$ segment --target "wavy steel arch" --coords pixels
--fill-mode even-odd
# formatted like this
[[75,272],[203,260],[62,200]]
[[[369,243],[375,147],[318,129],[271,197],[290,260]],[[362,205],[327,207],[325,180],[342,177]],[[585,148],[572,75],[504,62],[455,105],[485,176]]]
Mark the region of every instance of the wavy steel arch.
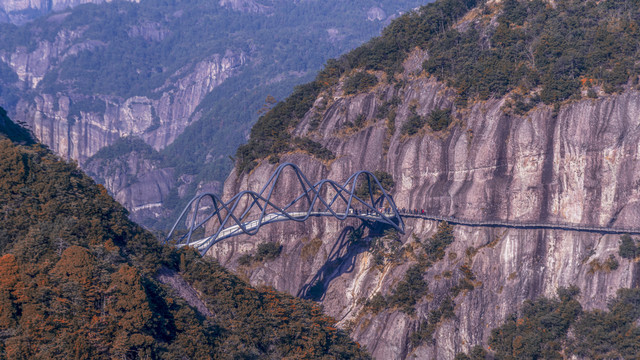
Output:
[[[226,202],[214,194],[206,193],[194,197],[185,208],[167,236],[165,243],[175,240],[177,246],[193,246],[204,254],[215,244],[225,239],[242,234],[255,235],[263,225],[283,221],[303,222],[312,217],[334,217],[339,220],[350,218],[358,218],[364,221],[371,221],[389,225],[404,234],[404,223],[392,197],[388,195],[377,178],[369,171],[359,171],[352,175],[341,185],[334,181],[326,179],[312,184],[298,167],[291,163],[283,163],[276,169],[260,192],[242,191]],[[302,192],[290,202],[280,206],[271,201],[278,181],[286,169],[292,170]],[[205,226],[212,218],[218,222],[218,227],[213,235],[192,241],[193,233]],[[204,198],[209,198],[213,204],[213,211],[198,222],[201,203]],[[368,199],[362,199],[355,194],[358,182],[362,176],[366,182],[369,193],[364,196]],[[182,236],[176,235],[176,230],[184,220],[188,231]],[[257,219],[249,220],[245,218],[256,208],[260,210]],[[294,207],[303,203],[309,204],[307,210],[293,211]],[[249,205],[237,214],[239,205],[244,201],[249,201]],[[336,192],[329,199],[324,199],[322,193]],[[342,212],[335,208],[341,204],[346,206]],[[267,213],[269,207],[275,211]],[[378,192],[382,193],[376,198]],[[316,206],[321,207],[315,211]]]

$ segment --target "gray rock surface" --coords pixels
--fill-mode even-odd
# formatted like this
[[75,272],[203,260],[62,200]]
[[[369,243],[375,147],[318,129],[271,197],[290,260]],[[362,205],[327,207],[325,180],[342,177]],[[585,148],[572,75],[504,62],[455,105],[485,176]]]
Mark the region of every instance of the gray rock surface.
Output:
[[144,219],[156,219],[162,216],[169,216],[167,210],[163,208],[162,204],[166,200],[175,184],[173,168],[163,168],[157,160],[150,159],[136,152],[132,152],[112,160],[100,159],[93,159],[85,164],[85,169],[89,175],[105,186],[116,200],[128,209],[132,220],[137,221]]
[[[17,106],[15,119],[27,123],[38,139],[57,153],[69,159],[74,159],[82,163],[101,148],[109,145],[119,138],[128,135],[139,136],[157,150],[171,143],[184,129],[188,124],[197,118],[196,108],[208,93],[234,74],[249,61],[246,53],[229,51],[224,54],[216,54],[196,64],[191,69],[179,69],[163,87],[155,90],[153,96],[135,96],[125,98],[103,95],[93,96],[93,101],[104,105],[104,112],[90,111],[81,111],[77,114],[69,114],[72,103],[83,99],[74,98],[74,94],[59,93],[54,95],[42,93],[36,94],[32,101],[21,99]],[[69,46],[71,38],[80,36],[78,31],[60,33],[54,42],[42,41],[36,49],[31,52],[21,46],[12,54],[0,53],[0,59],[8,63],[26,87],[35,88],[53,64],[63,57],[86,48],[101,46],[97,41]],[[162,30],[152,27],[136,29],[137,35],[150,38],[162,36]]]
[[[569,102],[556,115],[550,107],[540,105],[521,117],[503,112],[506,99],[492,99],[472,105],[468,110],[453,110],[454,123],[446,131],[434,132],[426,128],[413,137],[402,135],[400,130],[409,117],[411,105],[424,117],[437,108],[452,108],[453,92],[435,80],[418,75],[408,62],[404,86],[379,85],[368,93],[344,97],[338,87],[320,95],[329,101],[318,130],[310,131],[309,123],[316,109],[312,109],[297,126],[293,133],[312,137],[335,153],[337,159],[325,164],[301,152],[286,154],[280,160],[297,163],[311,180],[327,178],[342,181],[358,170],[383,170],[393,175],[396,185],[392,194],[399,207],[424,209],[432,213],[478,220],[540,221],[640,228],[640,161],[640,91],[629,89],[620,94]],[[397,263],[377,267],[366,246],[335,246],[345,228],[360,225],[354,220],[342,222],[332,219],[315,219],[302,224],[287,222],[270,225],[253,237],[240,236],[214,246],[208,255],[249,278],[253,285],[268,285],[295,295],[321,272],[324,276],[326,291],[321,301],[326,312],[340,321],[339,325],[347,330],[378,359],[449,359],[477,344],[486,343],[491,331],[526,300],[543,296],[554,297],[557,287],[575,285],[581,289],[580,301],[586,309],[603,308],[618,288],[638,286],[639,269],[635,262],[619,258],[620,267],[613,271],[594,271],[593,264],[618,253],[619,236],[554,230],[524,230],[456,226],[456,240],[447,250],[447,256],[425,272],[424,277],[429,284],[429,294],[420,300],[412,317],[392,308],[375,315],[362,310],[364,302],[378,292],[389,293],[414,261],[409,254]],[[455,296],[455,318],[440,323],[433,340],[411,348],[409,336],[447,294],[463,275],[460,268],[466,262],[475,275],[474,289]],[[276,166],[265,161],[249,174],[239,174],[234,170],[225,183],[224,199],[244,189],[259,190]],[[279,241],[285,248],[277,260],[248,267],[238,265],[237,259],[263,241]],[[402,247],[408,248],[435,233],[437,223],[423,220],[408,220]],[[385,119],[375,119],[381,104],[395,96],[400,98],[393,134],[388,134]],[[297,193],[294,182],[284,179],[277,200],[283,203]],[[344,124],[361,114],[365,114],[368,122],[359,130],[345,129]],[[409,60],[419,65],[426,54],[414,54]]]

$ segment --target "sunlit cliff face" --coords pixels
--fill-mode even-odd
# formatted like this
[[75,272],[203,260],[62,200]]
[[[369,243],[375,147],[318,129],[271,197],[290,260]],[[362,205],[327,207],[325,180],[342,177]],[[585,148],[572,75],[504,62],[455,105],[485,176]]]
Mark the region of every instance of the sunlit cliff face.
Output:
[[[310,179],[330,178],[340,181],[359,170],[384,170],[392,175],[396,184],[392,194],[398,206],[467,219],[487,220],[561,222],[603,226],[634,227],[639,213],[637,188],[640,126],[640,92],[631,89],[620,94],[572,102],[562,106],[555,116],[551,107],[540,105],[521,117],[503,112],[504,99],[493,99],[470,106],[467,110],[453,113],[454,123],[440,133],[425,129],[415,136],[404,135],[399,131],[410,115],[412,105],[420,116],[451,105],[454,93],[443,85],[412,71],[418,69],[426,54],[414,53],[405,64],[407,80],[401,88],[381,84],[368,92],[352,96],[342,96],[335,90],[316,131],[309,131],[314,109],[292,130],[298,136],[308,136],[326,146],[337,158],[325,164],[301,152],[286,154],[280,160],[297,163]],[[403,259],[377,266],[370,248],[340,245],[341,234],[360,223],[325,219],[300,223],[271,224],[255,236],[230,239],[213,247],[209,254],[258,284],[264,284],[294,294],[315,279],[324,278],[325,293],[321,298],[325,310],[335,318],[378,358],[452,358],[458,352],[487,341],[491,329],[500,325],[507,315],[517,310],[524,300],[543,296],[554,297],[557,287],[575,285],[581,289],[580,301],[586,309],[603,308],[619,287],[634,287],[638,280],[635,262],[620,258],[620,267],[612,271],[594,271],[590,265],[617,255],[619,236],[554,230],[525,230],[455,226],[455,242],[447,248],[447,255],[424,272],[430,292],[415,305],[416,314],[410,316],[396,309],[385,310],[375,315],[365,310],[363,304],[377,293],[389,294],[415,260],[411,252],[434,233],[437,223],[421,220],[407,220],[407,235],[402,237]],[[454,296],[456,318],[442,322],[434,334],[435,343],[411,348],[407,341],[424,316],[437,307],[464,276],[460,266],[467,265],[474,274],[473,287]],[[244,189],[258,190],[276,166],[264,161],[249,174],[233,172],[225,184],[224,199]],[[238,256],[250,252],[262,241],[279,241],[285,248],[277,260],[247,267],[237,265]],[[395,131],[390,135],[386,120],[375,118],[378,107],[396,95],[403,100],[396,108]],[[367,119],[360,130],[346,129],[344,124],[363,113]]]

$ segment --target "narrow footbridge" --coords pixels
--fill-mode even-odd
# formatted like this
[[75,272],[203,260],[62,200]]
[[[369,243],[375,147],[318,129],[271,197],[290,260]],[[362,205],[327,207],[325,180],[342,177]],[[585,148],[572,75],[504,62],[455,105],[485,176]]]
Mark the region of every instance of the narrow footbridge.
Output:
[[[185,208],[169,233],[165,242],[174,244],[179,247],[186,246],[196,247],[203,255],[214,245],[222,240],[242,234],[255,235],[263,225],[285,221],[303,222],[312,217],[333,217],[339,220],[359,219],[365,222],[383,224],[404,233],[405,227],[403,218],[413,218],[436,221],[446,221],[454,225],[532,229],[551,229],[608,234],[640,234],[640,228],[629,228],[561,223],[485,220],[480,221],[428,214],[419,209],[407,210],[398,210],[393,199],[385,190],[379,180],[371,172],[361,171],[353,174],[342,184],[326,179],[312,184],[297,166],[291,163],[286,163],[279,166],[259,192],[241,191],[225,203],[217,195],[209,193],[199,195],[192,199]],[[291,175],[282,176],[288,171]],[[207,232],[213,235],[204,236]]]
[[493,227],[523,229],[545,229],[584,232],[606,234],[625,234],[640,235],[640,228],[602,226],[592,226],[572,223],[550,222],[534,222],[518,220],[509,221],[491,220],[484,220],[480,221],[446,216],[432,215],[424,213],[420,210],[400,210],[400,216],[404,218],[414,218],[435,221],[445,221],[451,224],[474,227]]
[[[291,163],[284,163],[277,168],[260,191],[242,191],[225,203],[215,194],[207,193],[196,196],[185,208],[169,233],[165,242],[173,243],[177,246],[192,246],[204,254],[215,244],[225,239],[242,234],[255,235],[262,226],[276,222],[287,221],[303,222],[312,217],[333,217],[339,220],[354,218],[367,222],[372,222],[387,225],[404,234],[404,223],[392,198],[385,190],[378,179],[371,172],[361,171],[352,175],[342,184],[327,179],[314,183],[310,182],[298,167]],[[211,236],[204,236],[204,232],[210,232]]]

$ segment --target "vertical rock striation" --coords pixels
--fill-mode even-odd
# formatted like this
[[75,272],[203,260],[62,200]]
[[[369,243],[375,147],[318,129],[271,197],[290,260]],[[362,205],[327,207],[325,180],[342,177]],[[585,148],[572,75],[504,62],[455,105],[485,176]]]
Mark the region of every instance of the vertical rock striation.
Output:
[[[620,94],[566,103],[557,113],[542,104],[520,117],[503,111],[504,99],[491,99],[458,111],[452,103],[454,92],[434,80],[406,72],[404,86],[380,85],[366,93],[343,97],[339,86],[320,96],[328,101],[325,111],[312,108],[292,132],[298,136],[308,136],[332,150],[337,159],[325,164],[300,151],[281,156],[281,161],[296,162],[311,179],[329,178],[340,181],[359,170],[383,170],[393,175],[396,183],[393,195],[398,207],[425,209],[428,213],[482,220],[562,222],[603,226],[640,227],[640,179],[640,92],[629,89]],[[528,230],[455,226],[455,242],[448,247],[446,257],[426,270],[424,276],[429,284],[429,294],[418,302],[413,316],[391,308],[372,315],[362,305],[376,293],[388,294],[415,260],[408,254],[401,261],[378,266],[366,246],[341,241],[341,234],[350,226],[359,226],[358,221],[339,222],[332,219],[316,219],[303,224],[281,223],[268,226],[255,236],[230,239],[213,247],[208,254],[244,274],[255,284],[265,284],[293,294],[322,278],[325,290],[321,300],[328,314],[342,320],[340,324],[351,331],[354,339],[367,347],[377,359],[417,358],[452,359],[456,353],[487,341],[491,329],[501,324],[507,315],[517,310],[524,300],[542,296],[553,297],[558,286],[577,285],[581,291],[580,301],[586,309],[603,308],[618,288],[638,286],[638,267],[631,261],[620,259],[620,267],[612,271],[600,271],[589,265],[617,255],[619,236],[555,230]],[[410,336],[431,311],[437,308],[465,274],[460,267],[465,264],[474,273],[473,288],[454,296],[456,317],[439,323],[433,340],[412,346]],[[402,133],[402,127],[412,115],[412,110],[424,117],[435,109],[453,108],[454,123],[445,131],[435,132],[426,127],[413,137]],[[244,189],[259,190],[275,166],[264,161],[249,174],[239,174],[234,170],[224,185],[225,199]],[[283,255],[274,261],[248,267],[238,265],[238,256],[252,250],[260,241],[278,241],[284,245]],[[406,250],[432,235],[438,225],[430,221],[409,219],[402,245]],[[386,120],[376,115],[395,96],[401,99],[392,133]],[[310,124],[315,112],[323,114],[321,124],[313,132]],[[350,124],[361,114],[367,118],[363,126],[354,130]],[[287,197],[287,181],[282,186],[282,202]],[[410,56],[418,64],[422,53]]]
[[[168,79],[166,84],[149,96],[134,96],[126,98],[98,94],[89,100],[97,105],[97,109],[73,110],[74,102],[81,102],[86,99],[70,93],[47,94],[43,93],[35,95],[32,101],[21,99],[17,106],[15,120],[26,122],[40,140],[68,159],[75,159],[82,163],[101,148],[109,145],[119,138],[128,135],[137,135],[158,150],[169,144],[183,131],[186,126],[197,118],[196,109],[206,95],[235,73],[249,61],[245,53],[228,50],[224,55],[216,54],[194,65],[192,69],[181,69]],[[49,68],[51,63],[73,51],[79,51],[77,44],[66,49],[64,37],[59,35],[55,43],[42,42],[34,52],[27,52],[26,48],[20,47],[12,55],[4,56],[11,59],[9,63],[27,87],[35,88]],[[93,42],[83,44],[88,47],[101,45]],[[70,32],[69,37],[79,36]]]

